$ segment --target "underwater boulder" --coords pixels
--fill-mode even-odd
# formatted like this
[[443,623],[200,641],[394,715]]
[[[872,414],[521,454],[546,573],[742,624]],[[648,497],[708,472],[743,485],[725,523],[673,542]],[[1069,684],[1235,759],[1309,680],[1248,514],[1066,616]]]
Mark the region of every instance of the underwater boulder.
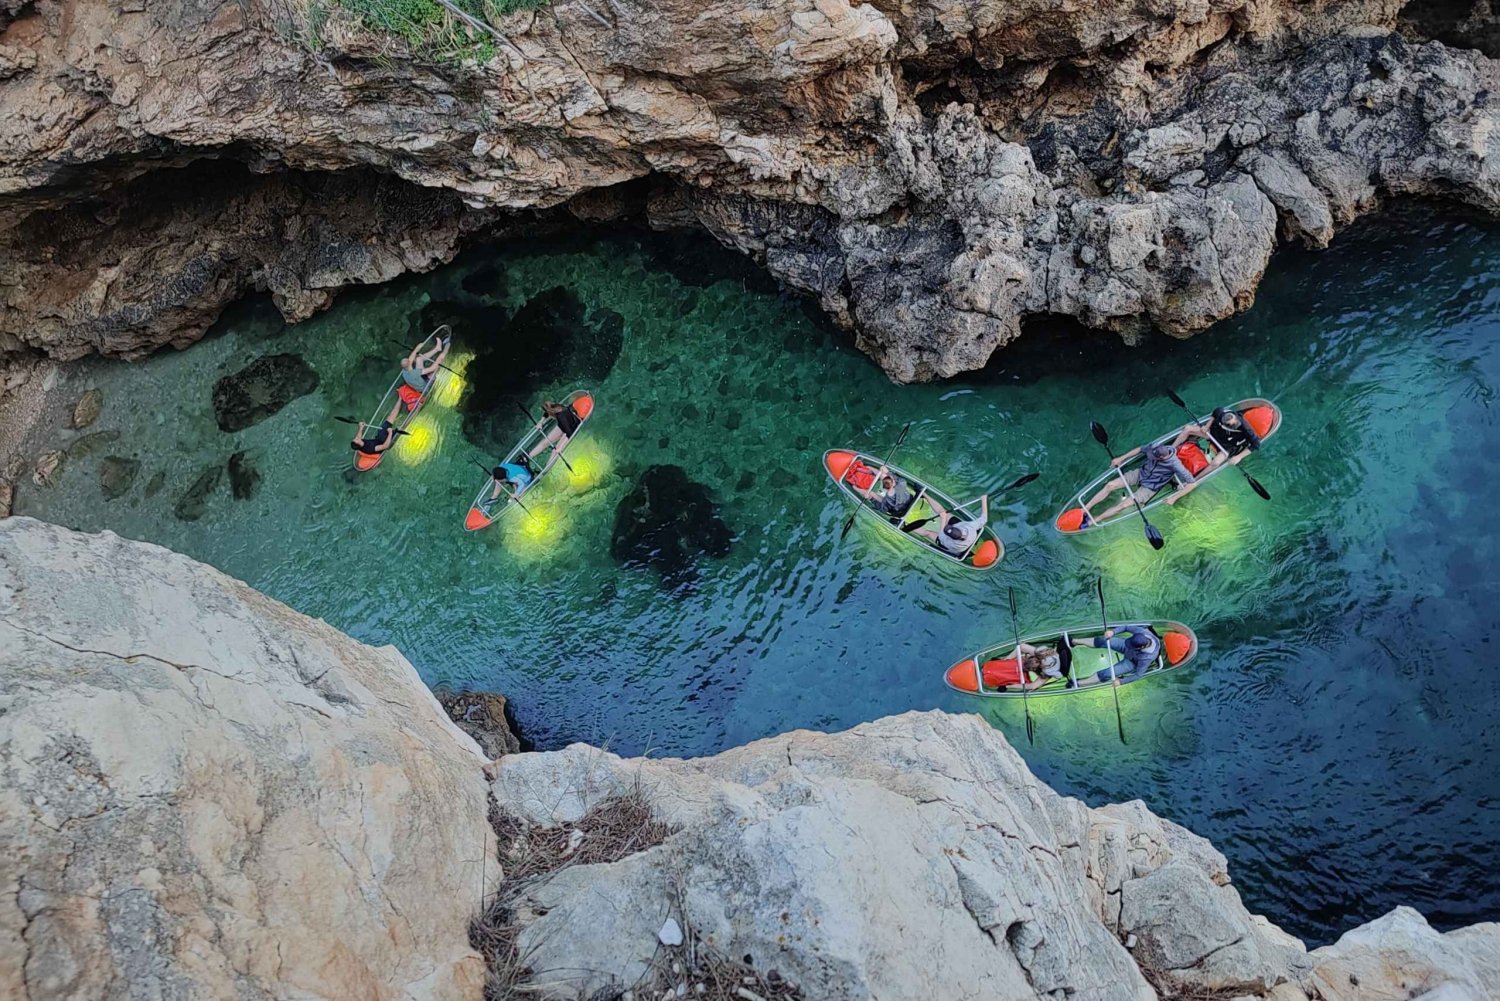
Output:
[[107,500],[115,499],[128,492],[138,473],[140,465],[138,459],[109,455],[103,458],[100,467],[100,484],[103,497]]
[[237,501],[252,498],[259,486],[262,475],[251,462],[246,451],[242,450],[232,454],[227,463],[227,471],[232,495]]
[[284,353],[262,357],[235,373],[222,378],[213,386],[212,401],[216,419],[220,430],[231,433],[246,429],[272,416],[292,401],[316,390],[319,384],[319,376],[300,355]]
[[662,586],[671,589],[697,578],[697,561],[703,556],[722,558],[729,554],[734,535],[719,517],[718,508],[706,486],[690,480],[681,466],[655,465],[648,467],[618,507],[611,539],[611,556],[626,568],[649,567],[660,575]]
[[186,492],[182,495],[174,506],[173,512],[175,517],[183,521],[196,521],[206,512],[208,498],[217,487],[224,475],[225,468],[223,464],[216,462],[209,466],[205,467]]

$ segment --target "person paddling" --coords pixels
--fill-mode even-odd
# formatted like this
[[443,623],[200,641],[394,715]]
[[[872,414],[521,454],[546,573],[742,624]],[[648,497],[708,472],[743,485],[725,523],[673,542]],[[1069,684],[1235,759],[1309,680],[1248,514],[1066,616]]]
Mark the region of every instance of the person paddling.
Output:
[[1123,655],[1123,660],[1113,666],[1099,670],[1092,681],[1078,680],[1079,685],[1113,682],[1117,685],[1138,679],[1146,674],[1157,660],[1162,648],[1161,640],[1148,625],[1121,625],[1107,630],[1102,635],[1085,641],[1068,639],[1071,647],[1090,646],[1096,648],[1107,648]]
[[988,522],[988,494],[980,498],[981,511],[977,518],[965,519],[958,513],[947,511],[929,492],[925,497],[926,502],[932,509],[941,528],[935,530],[927,527],[917,527],[910,530],[915,534],[935,543],[941,550],[953,556],[964,557],[972,549]]
[[581,425],[582,420],[571,405],[552,401],[545,401],[541,407],[544,415],[543,422],[548,418],[553,418],[556,424],[529,453],[529,457],[534,457],[551,445],[555,455],[560,455],[568,442]]
[[[1227,453],[1229,462],[1236,464],[1252,451],[1258,450],[1262,444],[1262,439],[1244,419],[1242,414],[1231,408],[1219,407],[1214,410],[1205,435]],[[1215,462],[1225,461],[1219,456],[1215,456]]]
[[535,477],[527,462],[519,463],[500,462],[491,470],[492,488],[489,497],[483,502],[483,508],[487,511],[500,496],[504,484],[511,486],[511,498],[519,498],[534,481]]
[[[1196,425],[1189,425],[1181,430],[1173,441],[1143,445],[1112,459],[1111,465],[1116,468],[1138,455],[1144,455],[1145,461],[1106,483],[1095,495],[1082,505],[1085,512],[1085,523],[1106,521],[1129,508],[1137,501],[1143,506],[1175,480],[1185,487],[1192,485],[1195,478],[1178,457],[1177,448],[1193,434],[1205,436],[1204,430]],[[1095,514],[1092,509],[1117,491],[1123,492],[1118,500],[1102,512]],[[1165,499],[1170,504],[1175,503],[1181,494],[1180,490]]]
[[[393,425],[402,405],[399,400],[378,427],[363,421],[357,422],[356,431],[351,442],[351,449],[369,455],[378,455],[389,449],[394,443],[397,435]],[[366,437],[366,429],[374,429],[377,433],[371,437]]]
[[397,386],[400,402],[405,405],[408,413],[415,411],[426,394],[447,356],[451,342],[451,334],[446,338],[438,337],[434,346],[426,352],[422,352],[422,343],[417,344],[401,363],[401,385]]

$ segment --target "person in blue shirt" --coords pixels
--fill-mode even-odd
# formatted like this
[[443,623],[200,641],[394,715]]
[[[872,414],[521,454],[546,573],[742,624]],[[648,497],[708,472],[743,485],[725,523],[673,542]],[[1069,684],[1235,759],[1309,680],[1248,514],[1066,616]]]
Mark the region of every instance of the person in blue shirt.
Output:
[[[1176,481],[1182,486],[1192,485],[1194,477],[1177,456],[1176,448],[1194,434],[1204,436],[1204,431],[1195,424],[1182,429],[1173,441],[1143,445],[1111,460],[1116,469],[1138,455],[1144,455],[1146,461],[1107,482],[1085,505],[1086,523],[1105,521],[1130,508],[1133,502],[1126,485],[1134,492],[1135,499],[1144,506],[1159,492]],[[1103,511],[1096,514],[1092,509],[1117,491],[1121,491],[1120,499]],[[1172,504],[1178,498],[1175,494],[1166,500]]]
[[[1149,671],[1161,653],[1162,642],[1155,632],[1147,625],[1122,625],[1105,631],[1102,636],[1086,640],[1068,640],[1071,646],[1091,646],[1097,648],[1105,647],[1121,654],[1123,659],[1114,665],[1112,674],[1116,685],[1139,679]],[[1107,683],[1111,681],[1111,669],[1107,667],[1097,672],[1093,680],[1081,684]]]
[[500,495],[503,483],[511,486],[511,496],[518,499],[534,481],[534,475],[527,465],[515,463],[500,462],[491,470],[492,488],[490,495],[483,504],[483,509],[487,512]]

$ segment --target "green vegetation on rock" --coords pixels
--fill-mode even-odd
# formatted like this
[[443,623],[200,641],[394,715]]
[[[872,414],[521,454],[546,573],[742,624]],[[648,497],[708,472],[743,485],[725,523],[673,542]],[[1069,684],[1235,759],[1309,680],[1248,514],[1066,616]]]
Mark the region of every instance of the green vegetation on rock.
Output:
[[[307,37],[313,48],[321,48],[330,21],[342,14],[352,15],[366,29],[398,38],[413,54],[443,61],[485,62],[493,56],[497,38],[477,25],[491,25],[496,19],[512,13],[540,8],[547,0],[451,0],[451,6],[435,0],[310,0],[306,15]],[[455,11],[474,19],[472,23]]]

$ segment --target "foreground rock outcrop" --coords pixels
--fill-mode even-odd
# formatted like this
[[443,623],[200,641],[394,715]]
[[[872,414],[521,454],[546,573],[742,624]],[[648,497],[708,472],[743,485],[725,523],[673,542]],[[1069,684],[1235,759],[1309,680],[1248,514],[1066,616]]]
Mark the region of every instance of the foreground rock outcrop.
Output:
[[447,719],[399,652],[366,647],[184,556],[109,535],[84,536],[24,518],[0,521],[0,997],[32,1001],[93,998],[474,998],[484,982],[482,962],[466,943],[466,923],[493,871],[480,753]]
[[487,977],[469,936],[498,962],[488,988],[524,983],[524,996],[619,998],[627,987],[694,991],[699,978],[731,974],[727,996],[824,999],[1087,999],[1219,998],[1474,1001],[1500,996],[1500,924],[1436,933],[1416,912],[1401,908],[1314,952],[1244,908],[1217,849],[1137,802],[1092,809],[1041,784],[999,734],[978,717],[909,712],[834,735],[799,731],[698,760],[623,759],[585,745],[484,761],[396,651],[368,648],[205,567],[156,547],[15,518],[0,522],[0,638],[5,654],[0,715],[0,996],[36,1001],[79,997],[480,998]]
[[[1158,3],[949,2],[567,0],[467,27],[428,3],[430,45],[371,28],[347,3],[298,0],[197,0],[129,9],[44,1],[0,8],[0,243],[0,354],[135,354],[197,337],[231,294],[269,288],[290,320],[324,306],[337,286],[432,266],[502,211],[566,206],[590,221],[634,213],[661,227],[697,226],[752,255],[787,285],[811,294],[897,380],[932,379],[979,367],[1031,317],[1062,315],[1133,338],[1150,325],[1183,336],[1246,307],[1280,238],[1324,246],[1338,227],[1395,195],[1458,198],[1489,216],[1498,209],[1496,63],[1480,52],[1399,35],[1400,0],[1168,0]],[[225,184],[190,184],[190,198],[165,197],[153,175],[195,177],[198,170],[225,176]],[[1462,42],[1471,37],[1430,12],[1403,24]],[[372,175],[410,192],[370,189]]]

